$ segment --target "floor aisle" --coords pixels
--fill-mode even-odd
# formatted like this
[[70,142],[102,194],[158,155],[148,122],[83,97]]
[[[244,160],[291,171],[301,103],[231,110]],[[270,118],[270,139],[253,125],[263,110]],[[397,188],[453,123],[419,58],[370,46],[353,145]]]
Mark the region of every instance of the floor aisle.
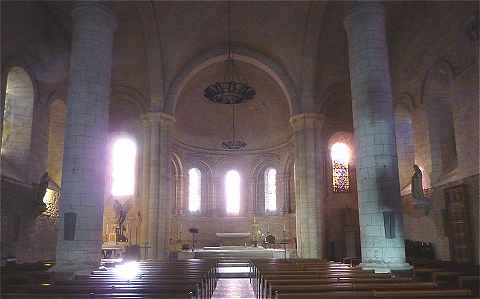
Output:
[[233,278],[229,279],[219,279],[215,290],[213,295],[213,299],[239,298],[244,299],[254,299],[255,297],[253,290],[249,282],[249,278]]

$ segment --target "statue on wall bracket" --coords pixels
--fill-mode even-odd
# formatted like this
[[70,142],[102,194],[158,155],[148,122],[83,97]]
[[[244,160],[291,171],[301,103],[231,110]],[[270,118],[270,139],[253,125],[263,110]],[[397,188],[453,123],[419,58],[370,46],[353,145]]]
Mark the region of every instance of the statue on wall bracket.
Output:
[[422,178],[423,180],[423,176],[422,171],[418,165],[414,164],[413,169],[414,169],[414,173],[411,180],[411,193],[413,198],[414,206],[417,208],[425,208],[425,214],[428,216],[432,207],[432,203],[430,199],[426,198],[424,192]]
[[116,199],[114,203],[114,207],[116,218],[117,226],[115,231],[116,237],[116,242],[127,242],[127,238],[124,233],[126,232],[125,222],[127,217],[129,207],[128,206],[128,201],[122,204],[117,200]]

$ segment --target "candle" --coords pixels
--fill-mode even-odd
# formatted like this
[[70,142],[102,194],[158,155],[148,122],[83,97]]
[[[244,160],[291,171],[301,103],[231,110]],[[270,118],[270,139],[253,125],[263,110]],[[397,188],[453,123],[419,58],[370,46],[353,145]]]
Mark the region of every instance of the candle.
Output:
[[283,224],[283,229],[284,233],[286,230],[286,226],[287,225]]
[[268,223],[267,226],[267,232],[270,232],[269,225]]

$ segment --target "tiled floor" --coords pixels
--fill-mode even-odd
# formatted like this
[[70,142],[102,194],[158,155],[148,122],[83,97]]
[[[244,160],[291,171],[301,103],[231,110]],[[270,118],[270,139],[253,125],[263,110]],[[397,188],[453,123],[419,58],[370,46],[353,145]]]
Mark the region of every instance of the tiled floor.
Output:
[[215,290],[213,295],[213,299],[224,299],[228,298],[249,299],[254,299],[255,297],[253,290],[249,282],[249,278],[232,278],[230,279],[219,279]]

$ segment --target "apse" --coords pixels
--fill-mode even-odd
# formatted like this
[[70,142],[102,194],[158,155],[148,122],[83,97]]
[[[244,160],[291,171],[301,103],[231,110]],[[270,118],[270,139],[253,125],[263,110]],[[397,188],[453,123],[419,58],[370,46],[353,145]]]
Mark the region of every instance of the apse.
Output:
[[[204,89],[213,82],[222,82],[225,70],[223,61],[209,66],[199,72],[188,82],[178,97],[175,113],[176,122],[174,129],[174,138],[182,144],[188,145],[200,150],[223,150],[222,142],[232,139],[232,105],[218,104],[210,101],[204,97]],[[245,151],[262,150],[285,144],[291,135],[291,129],[289,123],[289,110],[288,103],[278,84],[265,72],[250,64],[239,61],[235,61],[239,74],[247,79],[249,84],[256,90],[256,95],[252,100],[236,105],[235,121],[235,129],[236,135],[247,143]]]

